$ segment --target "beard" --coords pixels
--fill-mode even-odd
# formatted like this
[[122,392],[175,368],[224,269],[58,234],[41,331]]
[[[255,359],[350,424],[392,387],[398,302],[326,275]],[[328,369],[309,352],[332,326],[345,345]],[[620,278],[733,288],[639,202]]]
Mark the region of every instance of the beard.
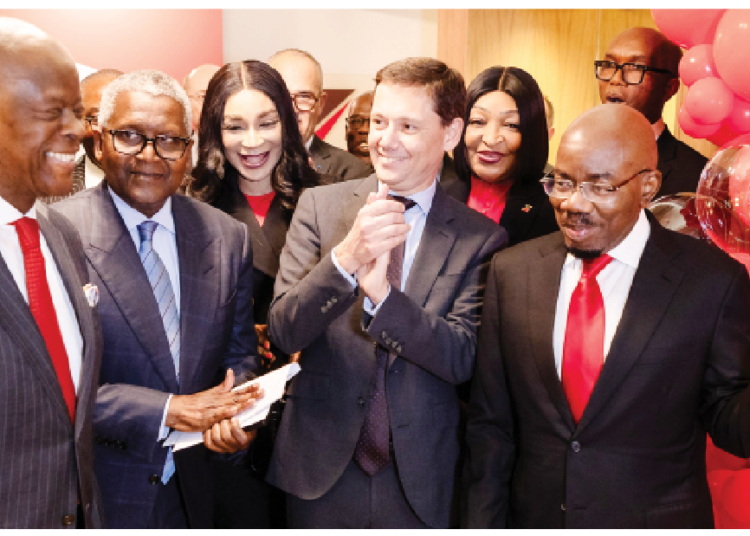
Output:
[[583,260],[586,259],[594,259],[599,257],[603,254],[603,250],[584,250],[572,247],[568,247],[567,249],[569,253],[575,257]]

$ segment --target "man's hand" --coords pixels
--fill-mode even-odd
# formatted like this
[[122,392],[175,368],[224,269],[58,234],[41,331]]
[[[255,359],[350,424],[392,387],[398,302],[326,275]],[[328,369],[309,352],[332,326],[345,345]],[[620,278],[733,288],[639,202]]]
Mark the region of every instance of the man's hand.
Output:
[[204,443],[207,448],[215,452],[222,453],[233,453],[243,449],[247,448],[257,435],[256,430],[246,432],[240,427],[239,422],[236,418],[230,418],[217,423],[203,433]]
[[258,344],[257,349],[260,356],[270,362],[274,361],[275,357],[270,350],[271,344],[268,334],[267,325],[256,324],[255,329],[258,340]]
[[399,244],[405,241],[410,227],[405,221],[403,213],[405,208],[402,203],[387,199],[388,187],[384,184],[380,184],[377,194],[371,193],[368,197],[367,203],[359,212],[351,229],[345,238],[334,250],[339,265],[349,274],[354,274],[364,265],[370,263]]
[[232,392],[234,381],[234,373],[232,369],[228,369],[224,380],[220,385],[202,392],[191,395],[173,395],[169,403],[165,425],[178,431],[191,432],[203,432],[218,422],[231,418],[253,405],[264,394],[257,384],[243,390]]

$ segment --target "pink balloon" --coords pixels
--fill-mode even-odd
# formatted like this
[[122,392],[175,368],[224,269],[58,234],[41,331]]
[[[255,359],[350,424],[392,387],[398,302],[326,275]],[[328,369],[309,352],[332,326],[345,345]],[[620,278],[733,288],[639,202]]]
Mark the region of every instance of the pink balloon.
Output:
[[732,130],[743,133],[750,132],[750,103],[735,96],[733,108],[728,117],[725,121]]
[[697,139],[706,138],[715,134],[721,127],[721,122],[710,125],[701,124],[696,122],[687,111],[684,104],[683,105],[678,112],[678,122],[683,131],[690,136]]
[[750,10],[727,10],[721,19],[716,30],[716,34],[713,44],[713,53],[717,70],[722,79],[732,91],[745,100],[750,100],[750,45]]
[[707,9],[703,10],[693,9],[652,9],[651,14],[659,30],[671,41],[684,48],[691,48],[696,45],[713,43],[716,28],[725,10],[721,9]]
[[679,75],[682,80],[688,87],[694,84],[698,80],[708,77],[717,77],[717,70],[713,58],[712,45],[705,44],[695,46],[686,52],[679,64]]
[[706,139],[718,147],[722,147],[726,145],[730,142],[737,138],[740,134],[729,127],[726,122],[721,123],[720,129],[714,134],[706,137]]
[[728,514],[735,520],[744,524],[750,524],[750,508],[747,507],[750,502],[750,468],[736,472],[727,479],[723,487],[721,498],[722,505]]
[[696,123],[705,124],[712,124],[719,123],[728,117],[734,105],[734,95],[727,85],[719,78],[709,77],[696,81],[689,89],[685,98],[684,105],[687,112]]

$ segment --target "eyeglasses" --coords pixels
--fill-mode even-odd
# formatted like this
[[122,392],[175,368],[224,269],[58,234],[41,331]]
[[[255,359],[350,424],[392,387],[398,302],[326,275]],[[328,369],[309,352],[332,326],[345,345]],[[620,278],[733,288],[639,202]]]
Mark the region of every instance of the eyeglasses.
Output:
[[298,93],[291,95],[294,104],[298,111],[303,112],[310,111],[314,108],[316,104],[320,99],[312,93]]
[[616,192],[641,174],[654,170],[647,169],[643,169],[626,180],[617,186],[612,185],[604,182],[598,182],[586,181],[578,183],[561,177],[553,171],[546,175],[540,181],[543,185],[545,193],[550,197],[561,199],[567,199],[571,197],[576,190],[580,188],[581,193],[585,199],[594,204],[605,205],[612,203],[616,198]]
[[606,60],[599,60],[594,62],[596,78],[603,81],[610,81],[616,74],[618,70],[622,70],[622,79],[625,84],[630,85],[637,85],[642,83],[646,72],[652,72],[671,75],[673,77],[677,76],[670,71],[663,69],[655,68],[640,64],[632,63],[628,63],[618,64],[612,61]]
[[183,156],[187,147],[191,140],[190,137],[183,138],[174,136],[160,135],[153,138],[149,138],[143,134],[130,130],[118,130],[102,129],[106,132],[109,132],[112,137],[113,147],[118,152],[130,156],[134,156],[140,154],[144,149],[148,142],[152,142],[156,155],[163,159],[172,161],[177,160]]
[[369,127],[370,123],[370,117],[360,117],[354,116],[356,117],[350,117],[346,118],[346,123],[351,127],[355,129],[359,129],[365,126]]
[[85,117],[85,121],[88,123],[91,128],[98,126],[98,115],[90,115],[92,116]]

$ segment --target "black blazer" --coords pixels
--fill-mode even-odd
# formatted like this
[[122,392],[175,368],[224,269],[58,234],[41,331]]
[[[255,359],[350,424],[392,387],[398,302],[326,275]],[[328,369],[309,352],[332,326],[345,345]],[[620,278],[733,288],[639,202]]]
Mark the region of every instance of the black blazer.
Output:
[[336,182],[362,178],[369,176],[372,172],[372,168],[355,156],[322,140],[315,134],[310,147],[310,153],[315,164],[315,171],[321,174],[326,174],[334,176]]
[[468,455],[466,469],[468,488],[465,525],[479,528],[709,528],[714,525],[705,464],[706,430],[719,447],[744,458],[750,457],[750,392],[746,389],[750,380],[750,282],[746,269],[723,252],[692,238],[665,230],[651,218],[651,234],[640,260],[623,314],[597,382],[578,426],[574,424],[555,366],[552,341],[557,297],[566,250],[560,232],[530,241],[495,256],[488,276],[467,428]]
[[696,192],[702,171],[708,159],[686,144],[676,139],[665,125],[664,130],[657,140],[657,146],[659,158],[657,168],[662,174],[662,183],[656,197],[682,192]]
[[[554,210],[541,184],[537,181],[531,184],[514,183],[509,190],[505,208],[498,224],[505,228],[509,237],[509,247],[528,240],[554,232],[559,230],[555,217]],[[443,161],[443,168],[441,172],[440,185],[448,195],[465,204],[468,202],[471,187],[470,182],[461,179],[456,172],[453,160],[446,154]]]

